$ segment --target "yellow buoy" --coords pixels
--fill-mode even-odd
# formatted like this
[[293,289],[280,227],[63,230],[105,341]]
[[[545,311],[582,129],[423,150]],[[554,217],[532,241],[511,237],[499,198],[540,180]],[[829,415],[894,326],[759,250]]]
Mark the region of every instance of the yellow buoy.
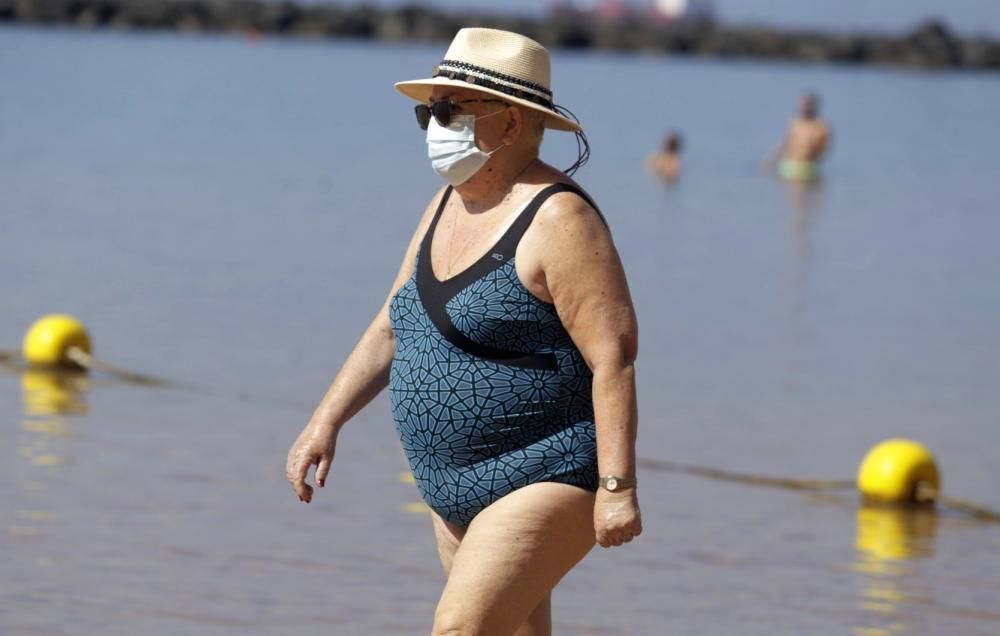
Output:
[[86,386],[86,376],[75,372],[57,371],[36,368],[23,371],[21,378],[25,415],[36,417],[69,414],[85,414],[88,408],[81,395]]
[[26,333],[22,349],[24,357],[30,364],[49,366],[78,366],[69,358],[68,352],[75,347],[87,354],[91,354],[91,344],[86,330],[80,322],[71,316],[63,314],[49,314],[36,321]]
[[857,477],[857,486],[863,497],[869,502],[894,503],[932,503],[940,489],[940,476],[935,460],[927,448],[912,440],[896,438],[880,442],[868,452],[860,464]]
[[[890,561],[904,561],[933,556],[934,544],[937,532],[938,516],[933,510],[920,507],[906,507],[867,506],[863,505],[857,509],[857,532],[854,546],[865,559],[865,563],[870,566],[875,562]],[[864,569],[872,573],[887,573],[877,567],[861,567],[858,563],[854,569]]]

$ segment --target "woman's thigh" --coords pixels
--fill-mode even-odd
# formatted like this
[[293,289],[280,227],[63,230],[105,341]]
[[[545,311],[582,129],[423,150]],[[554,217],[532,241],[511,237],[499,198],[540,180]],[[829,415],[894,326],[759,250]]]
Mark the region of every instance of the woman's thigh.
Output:
[[[450,573],[452,561],[465,533],[464,529],[449,522],[436,513],[431,511],[433,525],[440,561],[446,575]],[[551,636],[551,614],[550,595],[546,595],[534,609],[515,634],[515,636]]]
[[514,633],[547,596],[559,581],[594,546],[593,515],[594,494],[573,486],[554,483],[538,483],[519,489],[502,498],[479,513],[467,529],[452,557],[448,581],[440,601],[435,619],[434,634],[475,634],[479,636],[508,636]]
[[464,536],[465,530],[449,522],[433,511],[431,511],[432,522],[440,561],[446,575],[450,574],[452,562]]

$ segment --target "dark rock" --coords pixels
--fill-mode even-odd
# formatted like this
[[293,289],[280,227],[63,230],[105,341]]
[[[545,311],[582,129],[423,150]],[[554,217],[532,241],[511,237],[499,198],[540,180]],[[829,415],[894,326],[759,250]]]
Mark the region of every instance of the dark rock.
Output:
[[936,67],[951,66],[957,65],[960,60],[960,50],[956,40],[943,23],[936,21],[930,21],[919,27],[905,38],[906,49],[905,58],[920,66]]
[[725,29],[715,29],[709,32],[701,42],[696,52],[700,54],[729,58],[736,57],[744,57],[752,54],[755,48],[755,37],[747,32],[735,29],[729,28]]
[[482,26],[516,31],[554,48],[642,51],[677,54],[786,59],[827,63],[867,63],[935,68],[960,68],[1000,70],[1000,40],[985,38],[959,39],[940,21],[927,22],[902,38],[868,34],[830,34],[751,27],[720,27],[710,20],[663,23],[638,14],[624,15],[612,21],[594,21],[581,12],[563,12],[540,19],[518,16],[460,12],[443,12],[412,4],[394,9],[378,9],[367,5],[357,6],[265,0],[0,0],[0,21],[40,24],[68,24],[89,28],[103,27],[197,31],[247,31],[329,37],[377,38],[388,41],[448,42],[462,26]]
[[846,63],[862,63],[867,59],[868,53],[867,44],[864,38],[857,36],[840,36],[831,38],[830,43],[831,61]]
[[580,49],[591,48],[595,39],[590,24],[579,20],[568,19],[550,21],[547,29],[548,33],[544,37],[551,46],[559,48]]
[[281,2],[259,6],[255,12],[255,18],[253,26],[261,31],[280,34],[288,33],[297,30],[303,19],[304,10],[289,2]]
[[418,41],[425,42],[440,41],[446,38],[446,34],[456,32],[460,27],[450,19],[446,14],[414,5],[408,5],[393,11],[388,11],[376,23],[376,37],[392,41]]
[[670,53],[689,54],[696,52],[702,45],[714,28],[712,24],[704,22],[682,22],[672,24],[666,28],[655,31],[654,36],[660,48]]
[[167,16],[168,23],[173,29],[181,31],[202,31],[216,28],[211,9],[203,3],[189,1],[185,2],[176,2],[171,4],[168,9]]
[[50,24],[71,23],[70,6],[71,2],[56,0],[15,0],[14,7],[18,19],[30,23]]
[[982,38],[977,38],[964,41],[960,44],[960,54],[963,66],[975,69],[1000,69],[1000,43]]
[[788,57],[793,51],[794,42],[786,35],[775,31],[754,28],[743,31],[742,39],[744,48],[749,56],[780,59]]
[[134,1],[123,6],[119,17],[134,27],[144,29],[163,29],[171,26],[169,18],[171,6],[164,3],[152,2],[139,3]]
[[875,37],[871,37],[866,41],[865,48],[868,61],[879,64],[890,65],[899,64],[904,54],[905,49],[902,43],[898,40]]

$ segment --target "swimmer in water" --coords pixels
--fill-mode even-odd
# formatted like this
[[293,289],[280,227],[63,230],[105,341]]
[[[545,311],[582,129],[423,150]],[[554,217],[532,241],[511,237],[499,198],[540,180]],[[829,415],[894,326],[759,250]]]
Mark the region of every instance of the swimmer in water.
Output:
[[831,132],[829,124],[818,116],[819,100],[815,94],[808,93],[801,98],[799,113],[791,122],[786,136],[769,158],[768,165],[772,169],[777,158],[777,174],[784,179],[791,181],[815,181],[818,177],[818,164],[828,148]]
[[680,153],[682,142],[680,135],[675,132],[671,132],[666,137],[660,150],[649,157],[646,163],[648,170],[664,181],[671,183],[675,181],[680,175],[682,164]]

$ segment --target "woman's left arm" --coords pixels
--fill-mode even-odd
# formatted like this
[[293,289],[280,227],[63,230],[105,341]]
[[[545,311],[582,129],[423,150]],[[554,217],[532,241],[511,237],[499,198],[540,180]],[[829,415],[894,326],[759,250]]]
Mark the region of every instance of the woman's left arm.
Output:
[[[607,228],[593,209],[580,196],[561,194],[551,198],[536,218],[536,238],[545,240],[539,258],[544,286],[556,307],[561,320],[593,373],[592,393],[595,416],[599,475],[631,478],[636,476],[635,446],[637,431],[637,411],[634,364],[638,353],[638,326],[622,264]],[[614,493],[599,487],[596,498],[594,520],[597,542],[604,547],[618,546],[639,535],[642,529],[636,490],[634,486]]]

